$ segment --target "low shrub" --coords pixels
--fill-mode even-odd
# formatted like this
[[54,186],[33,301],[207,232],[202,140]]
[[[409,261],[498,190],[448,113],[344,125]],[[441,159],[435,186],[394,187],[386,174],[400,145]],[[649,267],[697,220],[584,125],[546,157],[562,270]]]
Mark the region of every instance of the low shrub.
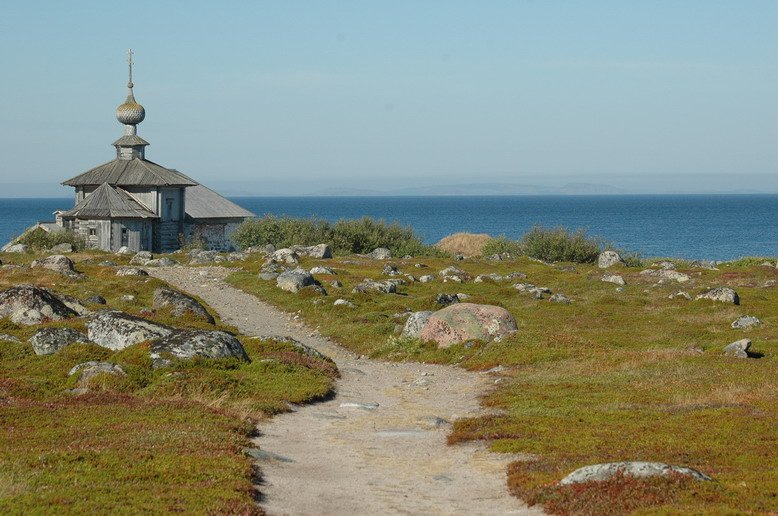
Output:
[[334,224],[317,218],[305,219],[268,215],[262,218],[249,220],[240,225],[232,236],[233,241],[242,249],[258,245],[272,244],[277,247],[289,247],[293,245],[301,245],[308,246],[323,243],[328,243],[336,254],[368,253],[379,247],[386,247],[396,256],[412,255],[417,256],[442,256],[444,252],[424,244],[412,228],[367,217],[349,220],[343,219]]
[[48,232],[41,228],[37,228],[30,231],[26,232],[17,239],[16,243],[27,245],[32,250],[37,251],[49,249],[54,246],[65,243],[71,244],[75,250],[82,250],[86,248],[86,242],[83,237],[74,232],[69,230],[65,230],[57,232]]
[[562,227],[551,229],[536,226],[522,238],[521,244],[527,256],[549,262],[594,263],[603,247],[600,242],[587,236],[585,230],[581,229],[572,232]]
[[509,239],[503,235],[497,238],[494,238],[485,243],[482,248],[482,255],[487,256],[498,254],[508,253],[513,256],[520,256],[524,254],[522,246],[520,242],[515,240]]

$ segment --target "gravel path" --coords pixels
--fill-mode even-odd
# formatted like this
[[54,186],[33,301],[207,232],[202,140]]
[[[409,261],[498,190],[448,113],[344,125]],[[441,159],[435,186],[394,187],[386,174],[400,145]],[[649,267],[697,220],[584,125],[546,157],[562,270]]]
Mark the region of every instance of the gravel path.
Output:
[[495,377],[486,373],[471,373],[460,368],[412,363],[395,364],[360,358],[301,324],[291,316],[223,282],[230,270],[219,267],[197,268],[178,267],[148,270],[151,274],[204,299],[226,322],[236,326],[243,334],[290,336],[326,354],[336,362],[343,376],[336,385],[337,395],[330,401],[293,408],[293,412],[277,416],[259,426],[260,435],[255,441],[265,454],[258,458],[262,473],[262,506],[271,514],[317,515],[332,514],[541,514],[539,509],[529,508],[506,491],[506,465],[518,457],[491,453],[476,444],[448,446],[445,441],[452,420],[482,412],[478,397],[494,383]]

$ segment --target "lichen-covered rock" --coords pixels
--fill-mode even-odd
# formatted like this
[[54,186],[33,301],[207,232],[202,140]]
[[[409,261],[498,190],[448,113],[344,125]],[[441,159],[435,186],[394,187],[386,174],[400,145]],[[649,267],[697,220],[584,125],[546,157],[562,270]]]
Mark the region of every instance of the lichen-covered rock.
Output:
[[107,303],[106,299],[103,297],[99,295],[89,296],[86,300],[85,298],[85,303],[89,304],[93,304],[106,305]]
[[401,275],[402,273],[397,267],[396,265],[390,263],[385,265],[382,271],[382,274],[386,275],[393,276]]
[[451,304],[460,302],[459,296],[456,294],[451,294],[439,293],[436,297],[436,303],[440,305],[447,306]]
[[582,467],[574,471],[558,482],[562,485],[566,485],[597,481],[603,481],[611,479],[620,474],[626,476],[638,478],[646,478],[679,474],[701,481],[712,481],[710,477],[695,469],[661,463],[643,462],[636,461],[632,462],[620,462],[599,464]]
[[204,306],[192,297],[178,291],[164,287],[160,287],[154,291],[152,308],[157,309],[168,307],[172,307],[173,311],[173,315],[179,317],[184,315],[190,313],[199,318],[203,319],[209,323],[214,325],[215,320],[208,312]]
[[114,350],[120,350],[139,343],[171,335],[174,331],[172,328],[138,317],[119,311],[102,311],[93,316],[87,325],[89,339],[101,346]]
[[571,304],[572,302],[568,297],[563,294],[559,293],[557,293],[552,295],[549,299],[550,302],[553,302],[563,304]]
[[177,331],[153,341],[150,348],[150,355],[155,367],[163,367],[169,364],[170,359],[190,359],[197,357],[216,359],[225,358],[235,358],[248,361],[249,359],[242,345],[235,336],[223,331],[184,330],[186,331]]
[[136,253],[130,261],[130,265],[139,265],[143,266],[149,261],[153,259],[152,253],[148,251],[141,251]]
[[442,309],[432,314],[423,328],[420,336],[422,340],[436,342],[440,348],[444,348],[470,340],[477,340],[488,341],[501,338],[518,330],[517,323],[511,314],[503,308],[495,306],[469,303],[457,303]]
[[734,329],[745,329],[761,325],[761,320],[756,317],[747,315],[746,316],[742,316],[735,320],[730,326]]
[[315,281],[312,275],[307,271],[301,268],[298,268],[293,270],[282,272],[276,279],[277,287],[288,292],[297,293],[303,288],[311,285],[315,285]]
[[646,276],[658,278],[660,282],[672,281],[676,281],[681,283],[689,281],[691,279],[688,275],[673,269],[647,269],[640,272],[640,276]]
[[388,281],[377,282],[366,278],[352,289],[352,293],[364,293],[368,292],[391,293],[396,293],[397,289],[396,282]]
[[75,311],[67,307],[64,303],[48,290],[30,285],[20,285],[0,292],[0,318],[9,317],[15,324],[30,325],[42,324],[42,322],[61,320],[78,315]]
[[430,317],[435,312],[429,311],[412,312],[406,321],[402,331],[402,336],[410,338],[419,338],[423,329]]
[[88,385],[89,380],[99,374],[121,375],[122,376],[126,375],[125,371],[118,365],[108,362],[90,361],[78,364],[69,371],[68,376],[78,375],[77,384],[81,387]]
[[87,343],[89,340],[87,336],[76,330],[69,328],[48,327],[38,330],[28,341],[32,345],[34,352],[38,355],[48,355],[56,352],[66,346],[78,342]]
[[426,283],[431,282],[435,280],[435,276],[431,275],[423,275],[421,276],[420,276],[418,281],[421,283]]
[[56,294],[56,297],[61,301],[69,308],[75,312],[79,316],[83,316],[87,315],[92,312],[84,306],[83,303],[76,298],[68,295]]
[[136,267],[121,267],[116,270],[116,276],[148,276],[148,273],[144,270],[140,268]]
[[29,249],[25,244],[10,244],[3,247],[2,251],[8,253],[27,253]]
[[271,244],[267,244],[263,245],[258,245],[249,247],[243,251],[247,253],[252,254],[260,253],[261,254],[272,255],[276,250],[275,246]]
[[290,265],[294,265],[300,263],[299,255],[291,249],[287,248],[282,248],[274,252],[270,257],[269,262],[272,263],[282,263]]
[[727,356],[739,358],[749,358],[748,351],[750,348],[752,343],[750,339],[742,339],[731,343],[724,347],[724,354]]
[[349,301],[344,299],[338,299],[334,301],[333,305],[336,306],[343,306],[351,308],[355,308],[355,305]]
[[391,259],[392,255],[391,251],[385,248],[377,248],[367,255],[369,258],[377,260],[384,260]]
[[708,300],[739,305],[739,296],[734,290],[728,287],[717,287],[696,296],[695,300]]
[[611,250],[607,250],[600,253],[598,257],[598,267],[604,269],[608,268],[617,264],[625,264],[621,257],[617,252]]
[[335,275],[337,275],[337,272],[328,267],[320,266],[316,266],[318,267],[314,267],[309,271],[311,275],[312,274]]
[[293,246],[292,250],[300,256],[305,256],[318,259],[328,259],[332,258],[332,251],[329,245],[323,243],[312,246]]
[[31,268],[44,268],[62,274],[71,276],[77,274],[74,267],[73,261],[63,255],[53,255],[31,262]]
[[0,334],[0,342],[13,342],[17,343],[21,342],[18,338],[12,335],[1,333]]
[[606,274],[600,279],[604,282],[607,282],[622,286],[626,285],[626,282],[622,276],[613,274]]

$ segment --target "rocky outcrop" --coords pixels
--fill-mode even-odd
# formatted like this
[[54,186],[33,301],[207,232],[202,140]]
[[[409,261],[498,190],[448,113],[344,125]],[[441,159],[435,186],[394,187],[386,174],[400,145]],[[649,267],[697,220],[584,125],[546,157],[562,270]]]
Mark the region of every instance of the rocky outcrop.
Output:
[[385,248],[377,248],[367,255],[369,258],[377,260],[386,260],[392,258],[392,254],[390,250]]
[[403,337],[412,338],[420,338],[422,330],[428,321],[430,317],[434,312],[429,311],[412,312],[406,321],[401,334]]
[[677,474],[687,476],[700,481],[712,481],[710,477],[695,469],[661,463],[634,461],[636,462],[620,462],[591,465],[577,469],[562,479],[559,484],[566,485],[597,481],[603,481],[611,479],[618,475],[628,476],[638,478],[649,478]]
[[121,267],[116,270],[116,276],[148,276],[148,273],[144,270],[140,268],[136,267]]
[[278,288],[289,292],[296,293],[305,287],[315,285],[315,281],[312,275],[307,271],[301,268],[298,268],[293,270],[282,272],[276,279],[276,284]]
[[442,309],[432,314],[422,330],[420,336],[422,340],[436,342],[441,349],[470,340],[476,340],[489,341],[501,338],[518,330],[517,323],[511,314],[503,308],[489,305],[481,305],[470,303],[457,303]]
[[223,331],[184,330],[186,331],[177,331],[153,341],[150,348],[150,355],[155,367],[163,367],[170,364],[171,359],[191,359],[197,357],[214,359],[229,358],[236,358],[247,362],[249,358],[241,344],[235,336]]
[[396,293],[397,289],[397,285],[392,281],[385,281],[379,282],[372,280],[366,278],[352,289],[352,293],[364,293],[368,292],[391,293]]
[[37,355],[48,355],[56,352],[66,346],[78,342],[87,343],[89,340],[87,336],[80,332],[71,328],[53,327],[47,327],[39,330],[30,338],[29,342],[32,346],[34,351]]
[[192,313],[195,317],[200,318],[211,324],[215,323],[214,319],[208,312],[204,306],[192,297],[178,291],[164,287],[160,287],[154,291],[153,300],[153,308],[158,309],[168,307],[172,307],[173,316],[180,317],[188,313]]
[[755,327],[761,325],[761,320],[756,317],[747,315],[746,316],[742,316],[735,320],[730,326],[734,329],[745,329]]
[[49,321],[57,321],[76,316],[76,312],[69,308],[51,292],[45,289],[29,285],[20,285],[0,292],[0,318],[9,317],[13,323],[24,325],[34,325]]
[[749,356],[748,352],[750,348],[752,343],[750,339],[742,339],[731,343],[724,347],[723,349],[725,356],[740,358],[748,358]]
[[331,247],[325,243],[312,246],[293,246],[292,250],[300,256],[304,256],[319,259],[329,259],[333,257]]
[[740,301],[737,293],[732,289],[728,287],[717,287],[719,288],[714,288],[696,296],[695,300],[707,300],[738,305]]
[[64,275],[73,276],[77,275],[74,267],[74,263],[68,258],[63,255],[53,255],[31,262],[31,268],[44,268]]
[[598,257],[598,268],[606,269],[612,266],[619,264],[624,264],[624,262],[620,255],[616,252],[611,250],[607,250],[600,253]]
[[139,343],[171,335],[174,331],[172,328],[138,317],[119,311],[104,311],[96,313],[87,324],[89,339],[101,346],[114,350],[120,350]]

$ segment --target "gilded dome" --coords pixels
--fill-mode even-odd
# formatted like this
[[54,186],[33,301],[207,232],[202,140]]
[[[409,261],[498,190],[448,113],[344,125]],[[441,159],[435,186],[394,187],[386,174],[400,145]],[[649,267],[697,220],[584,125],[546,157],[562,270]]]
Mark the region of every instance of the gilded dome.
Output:
[[145,117],[145,110],[143,106],[136,102],[131,91],[125,102],[117,108],[116,113],[117,120],[121,123],[127,125],[135,125],[141,123]]

